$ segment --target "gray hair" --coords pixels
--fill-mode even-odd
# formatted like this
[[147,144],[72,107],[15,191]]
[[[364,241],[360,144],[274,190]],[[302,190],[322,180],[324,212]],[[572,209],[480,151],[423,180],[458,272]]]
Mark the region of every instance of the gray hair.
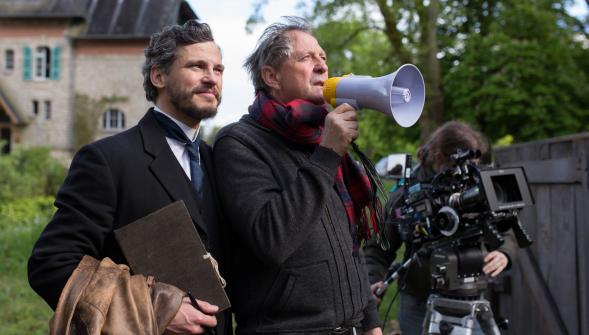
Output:
[[164,73],[168,74],[171,67],[177,56],[177,52],[178,46],[188,45],[196,43],[209,42],[214,42],[211,30],[208,24],[199,22],[193,19],[186,22],[181,26],[176,25],[165,27],[161,32],[155,33],[151,36],[149,46],[144,50],[145,62],[142,67],[142,73],[144,78],[143,85],[147,100],[155,102],[158,93],[156,87],[152,84],[150,76],[151,69],[154,67],[161,69]]
[[277,70],[292,54],[292,42],[285,34],[290,31],[301,31],[310,34],[312,32],[310,24],[303,18],[292,16],[283,17],[285,23],[276,23],[272,24],[266,28],[257,43],[255,50],[248,57],[244,63],[245,68],[249,74],[253,83],[256,94],[260,91],[264,91],[268,92],[269,88],[262,78],[261,71],[264,66],[269,66]]

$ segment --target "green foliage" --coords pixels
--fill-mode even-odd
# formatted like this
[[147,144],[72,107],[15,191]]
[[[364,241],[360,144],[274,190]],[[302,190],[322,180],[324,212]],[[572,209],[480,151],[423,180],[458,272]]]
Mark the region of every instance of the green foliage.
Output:
[[484,36],[473,34],[466,41],[464,54],[455,67],[449,69],[445,79],[447,119],[460,118],[478,126],[493,141],[511,133],[516,141],[525,141],[587,130],[589,98],[589,84],[587,73],[576,62],[579,52],[589,57],[589,52],[573,41],[570,31],[558,25],[558,13],[547,7],[534,5],[535,1],[525,1],[512,4],[507,3],[498,13],[497,21],[491,25],[488,35]]
[[328,58],[330,76],[339,76],[354,73],[358,75],[369,75],[378,76],[387,74],[393,71],[400,64],[389,57],[391,50],[385,36],[381,31],[372,29],[369,25],[360,20],[348,20],[344,21],[333,21],[325,23],[315,29],[314,33],[318,40],[326,51]]
[[[389,285],[379,305],[379,314],[381,322],[385,322],[385,317],[387,321],[382,331],[385,331],[385,335],[389,331],[393,330],[394,326],[391,324],[391,320],[395,320],[398,318],[400,305],[399,299],[399,295],[397,293],[397,282],[395,281]],[[387,311],[389,312],[387,316]]]
[[419,127],[407,128],[403,128],[397,125],[394,120],[390,117],[381,113],[370,110],[364,110],[360,112],[360,135],[356,141],[359,146],[374,163],[379,159],[391,153],[403,153],[414,154],[417,150],[417,141],[419,134]]
[[55,159],[51,157],[47,148],[31,148],[18,150],[9,155],[0,155],[0,192],[0,204],[20,198],[25,197],[49,195],[54,195],[63,181],[66,171],[65,167]]
[[508,134],[498,139],[497,140],[493,145],[493,147],[503,147],[508,146],[512,144],[514,139],[512,135]]
[[54,212],[52,197],[35,197],[31,198],[23,198],[10,202],[0,202],[0,282],[2,283],[0,291],[0,306],[2,306],[2,313],[0,313],[0,334],[6,335],[27,334],[48,334],[48,322],[52,313],[51,309],[46,304],[28,285],[27,272],[27,261],[33,246],[43,228]]
[[52,196],[34,196],[36,197],[20,198],[17,200],[5,203],[0,206],[0,216],[2,219],[0,222],[0,230],[7,229],[10,227],[25,227],[43,225],[48,222],[48,218],[54,213],[55,209],[53,205],[54,197]]
[[0,316],[0,334],[47,334],[48,324],[52,312],[42,299],[35,294],[28,284],[27,271],[27,262],[34,244],[43,228],[54,213],[53,197],[64,178],[67,169],[49,155],[49,150],[45,148],[34,148],[18,150],[9,155],[0,156],[0,216],[0,282],[2,283],[0,291],[0,305],[2,309]]

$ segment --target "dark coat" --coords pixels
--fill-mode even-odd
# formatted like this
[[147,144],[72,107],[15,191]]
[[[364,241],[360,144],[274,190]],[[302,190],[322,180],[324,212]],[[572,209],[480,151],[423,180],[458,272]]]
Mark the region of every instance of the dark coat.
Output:
[[375,303],[371,296],[363,259],[359,253],[353,251],[353,243],[349,224],[342,201],[334,187],[335,175],[342,158],[330,149],[319,146],[315,150],[291,144],[258,124],[247,115],[241,121],[223,129],[215,141],[214,158],[220,199],[230,225],[233,254],[231,264],[232,289],[230,295],[237,321],[237,334],[263,333],[316,332],[324,333],[339,326],[362,326],[366,329],[377,327],[379,323]]
[[55,203],[57,211],[35,244],[28,266],[30,286],[55,309],[60,294],[69,277],[84,255],[89,255],[99,259],[109,257],[116,263],[126,263],[112,231],[119,228],[178,200],[184,200],[199,234],[207,248],[223,267],[224,261],[220,215],[217,209],[217,196],[215,191],[211,148],[202,141],[199,148],[205,176],[203,200],[198,202],[195,190],[172,152],[158,123],[150,110],[140,121],[138,125],[128,130],[85,146],[75,155],[64,183],[58,193]]

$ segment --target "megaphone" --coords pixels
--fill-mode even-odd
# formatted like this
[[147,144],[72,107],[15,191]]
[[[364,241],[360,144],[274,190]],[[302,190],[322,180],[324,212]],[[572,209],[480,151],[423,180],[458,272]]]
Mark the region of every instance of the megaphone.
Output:
[[361,76],[351,75],[340,77],[334,77],[327,79],[324,86],[323,93],[325,100],[334,107],[347,103],[356,109],[367,108],[379,111],[392,117],[401,127],[409,127],[416,123],[422,112],[425,99],[425,88],[423,78],[417,67],[411,64],[404,64],[395,72],[385,76],[375,78],[368,76]]

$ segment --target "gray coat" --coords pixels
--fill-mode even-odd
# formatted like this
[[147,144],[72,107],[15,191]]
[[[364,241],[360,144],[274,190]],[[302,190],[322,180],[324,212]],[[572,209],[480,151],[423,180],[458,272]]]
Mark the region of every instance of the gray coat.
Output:
[[324,332],[340,326],[361,326],[369,330],[379,325],[375,302],[371,297],[363,257],[357,252],[353,252],[353,243],[348,220],[341,200],[334,187],[335,175],[342,158],[331,150],[319,146],[314,149],[291,144],[262,126],[248,116],[244,116],[240,122],[228,126],[218,135],[214,148],[214,162],[222,207],[227,215],[232,238],[231,285],[229,290],[238,326],[237,334],[259,333]]

